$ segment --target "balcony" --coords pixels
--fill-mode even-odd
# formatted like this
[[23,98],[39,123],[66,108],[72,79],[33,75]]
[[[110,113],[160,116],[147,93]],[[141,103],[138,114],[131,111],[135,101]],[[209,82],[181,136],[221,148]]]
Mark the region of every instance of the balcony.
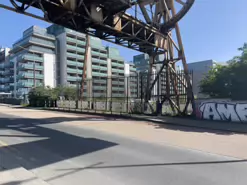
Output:
[[10,73],[11,75],[10,70],[7,70],[3,72],[3,75],[6,76],[10,75]]
[[43,62],[45,60],[41,57],[38,57],[30,54],[26,54],[21,56],[20,55],[17,59],[18,61],[19,59],[19,61],[24,59],[25,60],[35,61],[39,62]]
[[107,90],[107,86],[95,86],[94,84],[93,89],[94,90]]
[[83,67],[83,63],[79,62],[71,61],[72,60],[67,60],[67,65],[75,66],[79,67]]
[[111,65],[115,67],[119,67],[124,68],[124,64],[123,63],[121,64],[112,62]]
[[69,41],[73,43],[75,43],[79,45],[86,45],[86,42],[84,41],[79,40],[72,38],[67,37],[67,41]]
[[67,80],[70,81],[81,81],[81,78],[79,77],[67,76]]
[[96,72],[92,72],[92,76],[106,77],[107,77],[107,74],[105,73]]
[[96,83],[101,83],[106,84],[108,79],[106,78],[105,80],[93,79],[93,82]]
[[[24,69],[33,69],[34,67],[34,65],[32,64],[22,64],[19,66],[18,67],[19,70]],[[44,68],[44,67],[39,65],[35,65],[35,70],[43,70]]]
[[67,56],[73,58],[74,58],[77,59],[75,58],[79,59],[84,60],[84,56],[82,55],[75,54],[67,52]]
[[116,69],[112,68],[112,72],[119,73],[124,73],[124,70]]
[[93,70],[94,69],[103,70],[107,71],[107,67],[100,66],[96,65],[92,65]]
[[78,70],[77,69],[67,68],[67,73],[72,73],[77,74],[78,72]]
[[13,45],[13,48],[17,47],[21,45],[24,45],[29,43],[33,43],[38,45],[47,46],[45,47],[55,48],[55,44],[51,41],[47,41],[43,39],[33,37],[29,37],[27,38],[22,40],[18,42]]
[[[19,73],[17,76],[17,79],[22,78],[34,78],[34,74],[33,73],[21,72],[23,73]],[[35,74],[35,78],[38,79],[43,79],[44,77],[44,75],[40,74]]]
[[97,59],[92,57],[92,62],[103,64],[107,65],[107,61],[105,60]]
[[84,54],[85,50],[86,49],[78,47],[69,45],[67,43],[67,49],[70,49],[76,51],[83,52]]
[[118,81],[112,81],[112,84],[115,85],[124,85],[125,83],[126,82]]
[[55,39],[54,35],[48,34],[46,30],[47,29],[38,28],[34,26],[30,27],[29,29],[25,30],[23,35],[26,36],[28,36],[32,34],[42,37],[52,40],[56,41],[55,40]]

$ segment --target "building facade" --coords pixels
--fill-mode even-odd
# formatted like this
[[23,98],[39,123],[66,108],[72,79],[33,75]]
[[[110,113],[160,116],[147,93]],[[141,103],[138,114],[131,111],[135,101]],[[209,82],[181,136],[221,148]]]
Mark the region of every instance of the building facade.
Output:
[[12,85],[14,81],[13,80],[13,76],[11,74],[13,66],[11,66],[12,64],[10,62],[9,57],[9,53],[10,49],[8,48],[0,48],[0,93],[5,93],[10,91],[10,84]]
[[212,60],[207,60],[203,61],[196,62],[190,63],[188,63],[188,68],[191,72],[192,70],[192,81],[193,81],[192,85],[192,89],[194,93],[195,97],[199,98],[203,98],[204,96],[204,95],[200,93],[200,87],[199,87],[201,80],[203,80],[210,70],[217,64],[222,64]]
[[47,33],[47,30],[36,26],[32,26],[23,32],[22,38],[15,42],[10,52],[10,62],[13,63],[14,71],[13,69],[14,83],[14,88],[12,89],[14,96],[21,96],[28,93],[32,87],[36,87],[42,85],[46,86],[55,87],[57,83],[56,80],[56,56],[55,54],[56,40],[54,36]]
[[[84,84],[83,95],[87,97],[123,97],[126,95],[125,88],[125,73],[131,74],[135,69],[133,65],[125,64],[125,60],[120,54],[118,49],[111,47],[105,47],[99,38],[89,37],[89,44],[87,58],[85,61],[86,45],[87,39],[86,35],[54,24],[45,29],[35,26],[33,26],[24,31],[21,39],[14,43],[12,49],[6,53],[11,53],[8,57],[9,67],[6,68],[6,63],[1,60],[0,67],[0,73],[1,77],[0,82],[1,87],[4,87],[6,91],[11,92],[17,97],[27,94],[32,88],[40,85],[53,87],[60,86],[68,86],[77,87]],[[12,74],[7,76],[12,76],[12,81],[7,81],[12,83],[12,89],[5,79],[6,75],[7,72]],[[85,80],[83,84],[82,80],[84,67],[84,61],[86,62]],[[132,72],[126,72],[127,68]]]

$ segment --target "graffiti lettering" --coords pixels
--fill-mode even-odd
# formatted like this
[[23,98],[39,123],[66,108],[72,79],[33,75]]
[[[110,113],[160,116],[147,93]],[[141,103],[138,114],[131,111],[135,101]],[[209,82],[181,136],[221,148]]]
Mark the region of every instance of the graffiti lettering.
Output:
[[197,108],[199,109],[198,112],[199,112],[197,116],[203,119],[216,120],[230,121],[239,122],[247,122],[247,103],[229,103],[209,102],[204,102]]

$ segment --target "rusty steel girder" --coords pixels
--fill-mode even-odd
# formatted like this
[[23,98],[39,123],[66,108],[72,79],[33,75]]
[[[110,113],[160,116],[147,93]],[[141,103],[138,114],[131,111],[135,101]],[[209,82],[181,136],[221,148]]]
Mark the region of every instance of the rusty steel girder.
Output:
[[[76,31],[82,32],[125,47],[149,54],[150,58],[149,67],[149,76],[156,61],[154,59],[157,55],[164,54],[164,59],[161,64],[157,77],[151,82],[149,77],[147,79],[147,86],[145,99],[146,103],[150,98],[150,93],[158,79],[161,73],[165,68],[166,74],[166,93],[163,97],[170,102],[171,106],[180,114],[186,113],[189,103],[193,104],[194,99],[193,95],[191,82],[188,70],[178,23],[191,8],[195,0],[9,0],[13,7],[0,4],[0,8],[3,8],[53,23],[72,29]],[[180,81],[187,92],[187,99],[185,108],[182,111],[179,105],[179,95],[176,89]],[[179,76],[176,75],[175,63],[181,61],[184,69],[184,80]],[[30,7],[38,8],[43,13],[42,17],[32,14],[28,11]],[[171,98],[171,93],[176,97],[176,101]],[[169,92],[173,85],[174,93]],[[172,30],[176,31],[172,35]],[[164,102],[164,99],[159,101]]]

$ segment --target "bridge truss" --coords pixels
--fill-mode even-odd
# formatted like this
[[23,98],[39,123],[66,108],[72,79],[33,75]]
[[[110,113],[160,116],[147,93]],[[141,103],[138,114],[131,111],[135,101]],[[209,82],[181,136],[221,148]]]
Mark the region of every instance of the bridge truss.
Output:
[[[157,104],[168,100],[173,109],[179,114],[186,114],[190,102],[193,109],[194,99],[192,90],[192,86],[188,70],[178,23],[191,8],[195,0],[10,0],[11,6],[0,4],[0,8],[2,8],[60,25],[77,31],[82,32],[125,47],[145,53],[149,54],[149,70],[147,80],[147,84],[145,96],[145,101],[147,105],[151,97],[151,92],[158,80],[161,73],[166,73],[166,83],[160,88],[165,88],[165,94],[158,94]],[[180,95],[178,91],[178,85],[182,85],[186,90],[186,105],[182,110],[179,100]],[[176,74],[176,63],[181,61],[184,71],[184,76],[182,77]],[[155,79],[150,80],[153,66],[159,66]],[[39,16],[35,14],[30,13],[29,8],[36,8],[40,10],[43,16]],[[162,62],[156,60],[157,55],[164,55]],[[173,90],[171,93],[171,86]]]

